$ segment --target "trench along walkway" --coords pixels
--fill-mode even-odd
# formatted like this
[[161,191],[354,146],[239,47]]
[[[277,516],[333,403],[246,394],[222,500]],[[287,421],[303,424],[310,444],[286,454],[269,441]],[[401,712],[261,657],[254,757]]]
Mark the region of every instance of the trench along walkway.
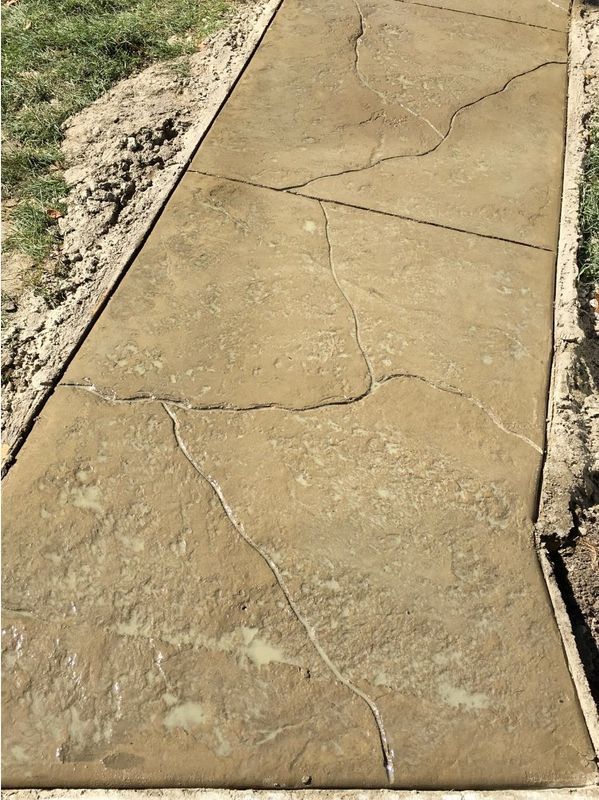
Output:
[[213,126],[151,235],[41,415],[5,484],[5,781],[11,785],[100,786],[145,785],[482,787],[583,784],[593,779],[592,752],[535,557],[531,533],[544,441],[566,90],[566,0],[284,0],[259,49]]

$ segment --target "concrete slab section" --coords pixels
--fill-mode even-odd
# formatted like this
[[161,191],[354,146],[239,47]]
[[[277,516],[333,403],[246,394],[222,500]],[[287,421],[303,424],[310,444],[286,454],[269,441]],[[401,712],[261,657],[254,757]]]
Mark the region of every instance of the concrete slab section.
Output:
[[93,385],[99,392],[119,397],[154,396],[198,407],[273,405],[302,408],[333,399],[341,402],[363,395],[371,381],[406,372],[472,398],[502,427],[542,447],[545,415],[545,388],[551,347],[550,326],[554,273],[553,254],[286,194],[267,189],[188,173],[145,248],[66,375],[65,382]]
[[[9,473],[4,490],[4,782],[17,787],[346,787],[473,788],[586,786],[597,778],[592,749],[564,657],[532,542],[546,394],[565,71],[562,33],[394,0],[365,3],[285,0],[271,30],[194,160],[194,168],[220,177],[189,173],[50,400]],[[344,171],[293,191],[281,187]],[[423,216],[427,225],[396,216]]]
[[[565,36],[557,33],[486,18],[399,2],[330,4],[323,0],[315,4],[293,4],[276,20],[262,48],[194,160],[195,169],[279,187],[306,185],[303,192],[551,248],[555,243],[561,157],[562,124],[565,93],[565,69],[550,64],[565,60]],[[321,37],[322,22],[344,33],[328,36],[319,47],[306,47],[306,42]],[[289,94],[293,95],[292,114],[279,112],[289,105]],[[265,121],[261,127],[250,123],[255,114]],[[314,92],[314,74],[318,75],[318,90]],[[507,137],[510,147],[500,146]]]
[[150,393],[198,405],[279,403],[295,407],[314,404],[330,397],[352,396],[367,390],[368,372],[354,340],[354,321],[347,303],[337,287],[329,263],[324,214],[318,202],[188,173],[138,259],[67,374],[66,381],[88,381],[123,396]]
[[[458,110],[502,89],[511,78],[553,61],[566,61],[566,40],[564,34],[389,0],[378,1],[286,0],[284,11],[277,16],[256,56],[192,162],[195,169],[281,188],[301,184],[323,175],[367,167],[378,159],[426,153],[445,137]],[[392,174],[376,207],[394,208],[388,197],[401,185]],[[552,86],[553,99],[547,113],[561,115],[563,107],[563,87]],[[539,125],[538,139],[548,136],[550,146],[560,125]],[[545,168],[545,151],[536,154],[532,145],[526,152],[542,173]],[[442,193],[443,185],[437,180],[434,185]],[[495,185],[486,187],[491,197]],[[444,202],[456,199],[446,194]]]
[[562,163],[566,69],[562,64],[548,64],[532,72],[513,79],[502,92],[489,96],[457,115],[448,134],[435,149],[418,157],[375,159],[371,166],[315,181],[298,190],[318,197],[332,199],[402,215],[484,235],[498,237],[552,250],[556,247],[557,241]]
[[194,412],[154,403],[113,404],[77,389],[61,388],[50,403],[5,485],[5,645],[7,649],[5,782],[35,785],[301,785],[308,775],[314,785],[384,786],[386,752],[396,786],[587,783],[590,773],[590,749],[530,541],[538,455],[529,445],[503,433],[473,403],[405,377],[381,385],[360,402],[308,411]]
[[[443,778],[444,785],[512,785],[522,782],[552,784],[560,782],[549,763],[561,753],[571,765],[578,761],[563,735],[571,723],[583,734],[578,710],[568,723],[567,677],[552,701],[560,668],[545,673],[543,697],[529,683],[538,663],[548,663],[558,641],[546,620],[546,600],[530,539],[537,453],[503,433],[473,404],[410,379],[398,378],[379,386],[366,398],[351,405],[308,412],[178,413],[180,439],[198,469],[216,486],[234,524],[275,559],[289,592],[325,652],[335,661],[341,673],[376,702],[396,766],[395,785],[424,787]],[[567,710],[558,734],[551,717],[560,706]],[[243,469],[250,456],[262,465],[258,475]],[[535,708],[535,721],[530,725],[523,720]],[[577,782],[576,769],[564,782]],[[544,753],[535,764],[534,752]]]
[[49,403],[16,467],[10,473],[4,488],[4,709],[4,785],[58,786],[179,785],[301,785],[306,773],[322,785],[384,783],[377,733],[368,708],[334,678],[321,661],[285,601],[269,567],[238,538],[210,485],[199,478],[177,445],[169,417],[161,405],[111,405],[78,390],[60,389]]
[[554,274],[553,254],[323,202],[327,218],[332,261],[341,286],[358,316],[360,339],[377,380],[402,372],[418,376],[440,387],[462,393],[481,406],[501,426],[542,446],[545,421],[545,393],[537,390],[546,385],[551,349],[550,327]]
[[568,25],[569,0],[397,0],[401,2],[410,3],[460,11],[466,13],[506,19],[526,25],[534,25],[551,29],[566,30]]

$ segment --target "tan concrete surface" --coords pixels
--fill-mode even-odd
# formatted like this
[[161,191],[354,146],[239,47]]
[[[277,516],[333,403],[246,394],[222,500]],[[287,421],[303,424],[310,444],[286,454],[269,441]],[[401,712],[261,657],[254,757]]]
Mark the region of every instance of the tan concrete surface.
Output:
[[483,15],[510,20],[526,25],[532,25],[560,30],[567,30],[568,18],[569,0],[515,0],[397,0],[401,2],[410,3],[460,11],[464,13]]
[[[561,32],[389,0],[376,4],[285,1],[271,29],[138,257],[51,398],[4,483],[4,783],[9,786],[140,786],[484,788],[586,786],[596,778],[593,754],[531,541],[542,449],[550,344],[564,76],[564,52]],[[300,191],[310,196],[327,185],[326,200],[280,190],[288,182],[358,166],[376,153],[418,152],[443,138],[434,154],[381,163],[375,180],[345,176],[316,182]],[[394,217],[401,203],[413,218],[425,208],[432,224]],[[518,6],[534,16],[540,7],[533,1]]]
[[279,403],[295,407],[314,404],[335,396],[352,396],[367,390],[369,374],[355,342],[353,317],[329,267],[324,212],[317,201],[187,173],[131,273],[126,276],[116,297],[95,327],[66,376],[66,382],[92,382],[100,389],[110,389],[122,397],[148,392],[197,405]]
[[302,192],[489,235],[502,237],[554,249],[559,205],[566,75],[566,34],[392,0],[379,2],[318,0],[309,3],[287,0],[285,12],[275,19],[253,63],[236,88],[233,101],[223,110],[192,163],[194,169],[280,188],[303,185]]
[[493,237],[499,237],[551,250],[555,249],[557,242],[556,220],[559,216],[566,72],[563,64],[548,64],[530,73],[513,79],[502,92],[490,96],[456,116],[452,128],[436,149],[422,156],[393,158],[385,161],[375,158],[366,169],[314,181],[301,190],[317,197],[333,199]]
[[[300,785],[307,774],[316,786],[386,784],[374,717],[353,686],[377,703],[393,751],[398,785],[427,785],[442,763],[444,784],[484,785],[490,778],[506,786],[523,781],[522,752],[526,752],[525,773],[531,783],[584,783],[590,753],[529,537],[538,456],[530,446],[506,435],[470,402],[405,377],[383,383],[361,402],[311,411],[190,412],[154,403],[113,404],[67,387],[58,390],[8,479],[4,593],[9,701],[4,709],[8,778],[38,786],[99,783]],[[290,607],[260,553],[269,554],[293,603]],[[304,629],[303,622],[349,686],[338,681]],[[239,525],[262,552],[242,539]],[[177,442],[168,410],[178,422]]]
[[[369,364],[377,381],[396,374],[413,374],[474,399],[500,424],[542,447],[546,399],[536,388],[545,384],[550,352],[551,301],[554,254],[289,195],[262,188],[188,173],[147,245],[67,373],[65,383],[93,384],[99,392],[125,397],[154,395],[194,406],[277,404],[297,408],[360,396],[369,388]],[[361,344],[368,355],[368,364],[356,343],[353,310],[357,312]],[[226,245],[226,275],[222,275],[223,241]],[[201,250],[197,245],[198,224],[203,232]]]

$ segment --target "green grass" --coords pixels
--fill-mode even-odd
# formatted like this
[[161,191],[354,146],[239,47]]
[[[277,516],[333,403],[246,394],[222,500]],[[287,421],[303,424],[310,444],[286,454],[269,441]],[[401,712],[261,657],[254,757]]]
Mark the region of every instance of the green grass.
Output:
[[579,272],[579,280],[584,283],[599,283],[599,114],[593,118],[589,146],[584,160],[583,179],[581,189],[581,241],[578,254]]
[[18,249],[39,264],[51,254],[59,240],[55,211],[64,212],[66,187],[60,175],[64,165],[61,157],[62,125],[70,116],[87,106],[115,83],[154,62],[193,52],[202,38],[215,30],[227,17],[231,7],[231,0],[17,0],[2,5],[3,130],[2,185],[4,197],[18,201],[11,214],[11,234],[5,244],[6,249]]

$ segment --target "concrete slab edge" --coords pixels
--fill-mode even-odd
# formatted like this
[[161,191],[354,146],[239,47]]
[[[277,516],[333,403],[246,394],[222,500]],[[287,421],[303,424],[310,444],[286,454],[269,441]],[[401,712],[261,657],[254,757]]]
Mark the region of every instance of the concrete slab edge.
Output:
[[[447,791],[391,790],[270,790],[248,789],[241,790],[200,788],[194,789],[15,789],[2,791],[2,797],[8,800],[574,800],[599,800],[599,785],[585,787],[550,789],[516,789]],[[204,109],[197,123],[187,133],[171,183],[157,195],[145,229],[129,246],[104,293],[89,325],[73,349],[74,354],[101,312],[148,235],[217,115],[252,57],[283,0],[270,0],[251,34],[245,42],[237,73],[224,83],[210,106]],[[570,619],[545,546],[538,540],[539,557],[570,671],[595,752],[599,757],[599,716],[593,700],[576,644]],[[568,341],[567,320],[559,319],[558,308],[569,306],[563,300],[576,292],[576,250],[572,251],[572,236],[578,240],[578,218],[566,213],[567,204],[563,201],[557,262],[555,353],[552,367],[547,431],[549,440],[557,393],[556,386],[565,367],[560,362],[559,342]],[[582,127],[577,100],[583,92],[584,73],[582,60],[577,60],[582,24],[582,0],[573,0],[572,15],[569,37],[568,104],[566,139],[579,135]],[[563,197],[577,195],[583,155],[566,151],[563,184]],[[16,451],[8,459],[9,464]]]
[[110,271],[96,299],[95,307],[91,309],[87,322],[75,335],[72,346],[60,368],[54,376],[51,384],[46,387],[23,420],[20,434],[10,444],[9,450],[3,458],[2,477],[8,472],[43,407],[83,342],[136,257],[172,194],[192,161],[193,157],[253,56],[284,0],[268,0],[249,33],[240,46],[235,56],[236,64],[226,75],[222,76],[218,86],[208,97],[204,106],[198,110],[196,121],[183,135],[181,148],[168,167],[169,177],[155,193],[152,204],[147,214],[145,227],[139,229],[138,235],[129,238],[124,249]]
[[558,627],[561,637],[566,659],[584,717],[589,735],[597,758],[599,751],[599,717],[579,654],[572,628],[572,624],[560,589],[554,573],[553,566],[545,546],[541,544],[538,549],[539,558]]
[[276,790],[189,789],[113,790],[108,789],[54,790],[8,790],[1,793],[6,800],[597,800],[599,796],[599,787],[581,787],[574,789],[570,788],[537,790],[531,789],[512,790],[508,789],[483,791],[472,790],[454,791],[383,790],[320,790],[316,789]]
[[[568,391],[567,377],[572,367],[572,351],[568,344],[578,341],[580,334],[577,316],[577,256],[579,237],[579,194],[585,148],[579,144],[583,139],[585,104],[584,100],[585,71],[584,62],[587,45],[583,19],[583,0],[573,0],[568,45],[568,106],[567,110],[561,216],[557,258],[554,315],[554,354],[551,372],[547,423],[547,453],[551,452],[553,429],[559,426],[560,402]],[[579,653],[567,607],[557,581],[546,542],[547,531],[543,523],[544,503],[548,494],[548,472],[551,468],[549,458],[545,463],[541,487],[539,522],[536,529],[536,540],[538,554],[569,668],[596,757],[599,758],[599,716]]]

